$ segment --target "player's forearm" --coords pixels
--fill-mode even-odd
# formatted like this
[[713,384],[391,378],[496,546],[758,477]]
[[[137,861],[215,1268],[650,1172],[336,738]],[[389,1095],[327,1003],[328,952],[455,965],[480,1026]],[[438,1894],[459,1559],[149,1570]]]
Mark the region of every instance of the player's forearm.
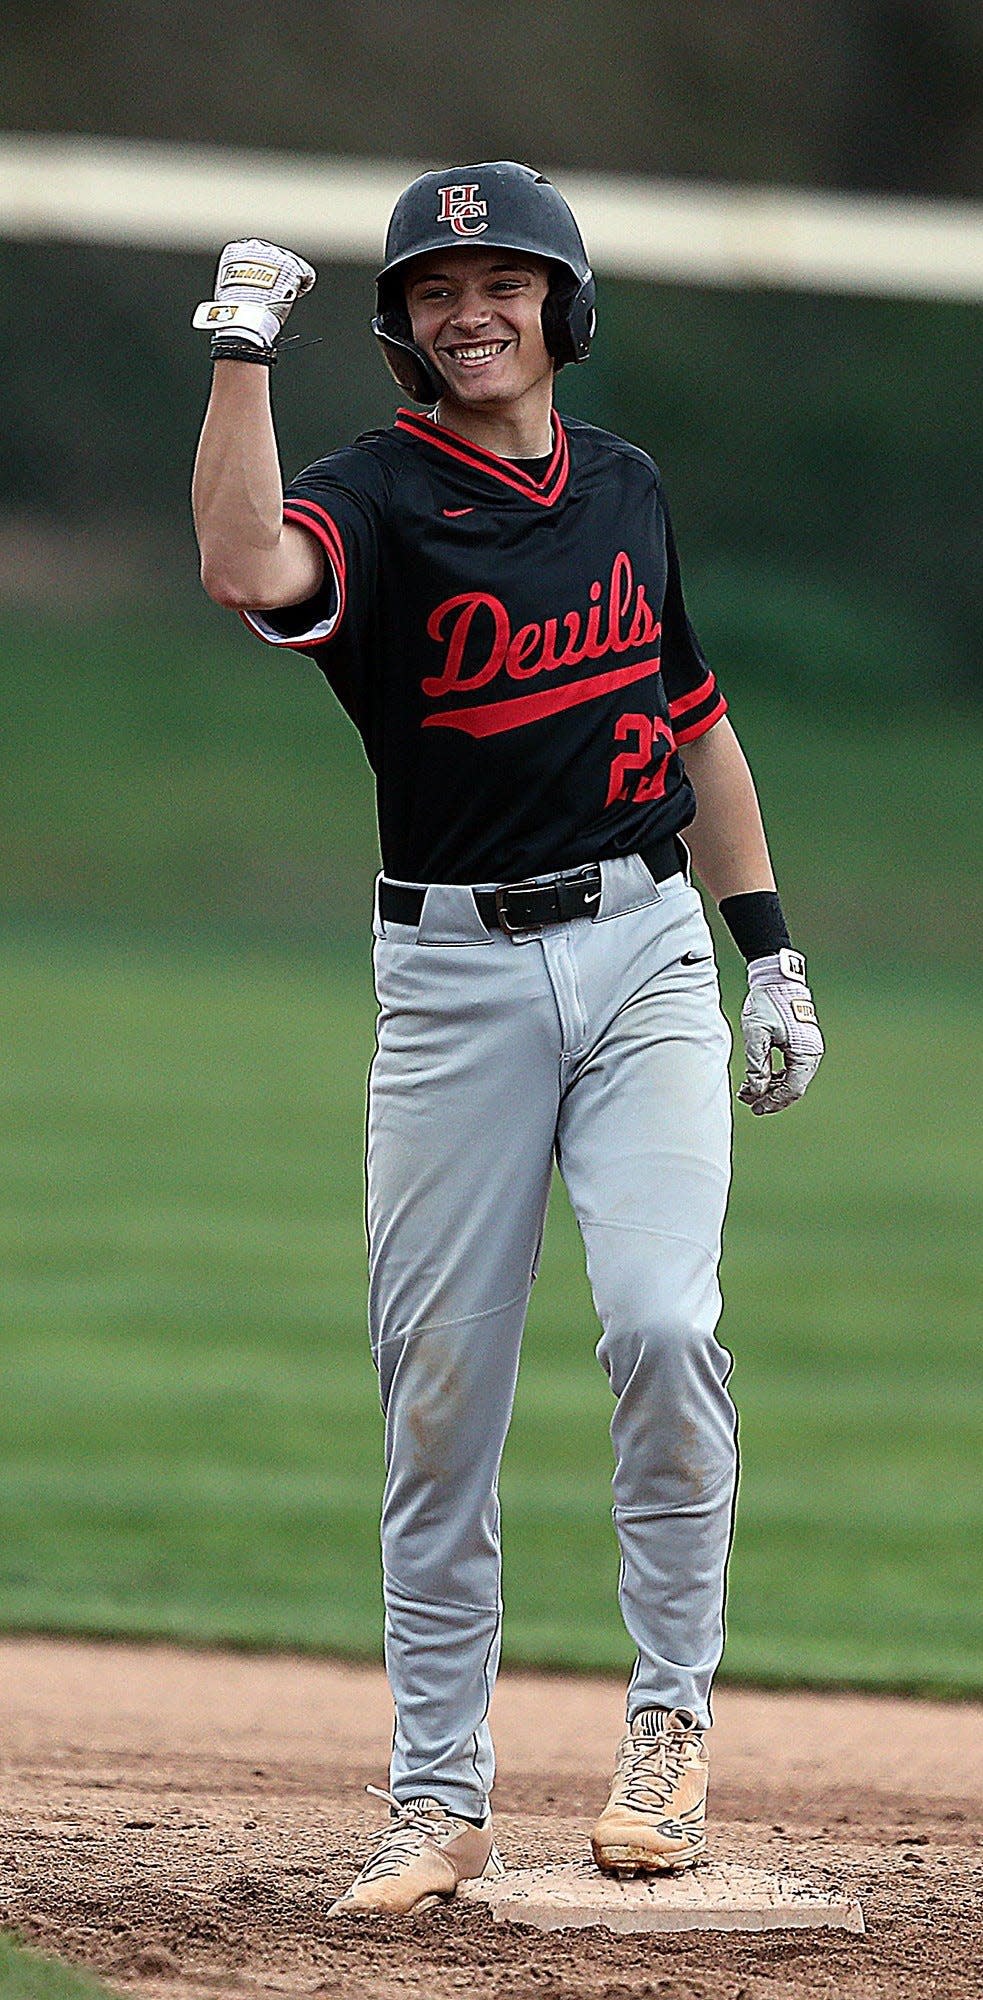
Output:
[[754,781],[736,735],[726,717],[683,750],[685,766],[697,798],[697,817],[685,833],[697,874],[718,903],[727,897],[775,889],[775,882]]
[[216,601],[237,608],[277,603],[283,496],[282,479],[270,403],[269,372],[267,367],[221,360],[215,365],[212,389],[199,444],[192,484],[192,504],[201,557],[203,587]]

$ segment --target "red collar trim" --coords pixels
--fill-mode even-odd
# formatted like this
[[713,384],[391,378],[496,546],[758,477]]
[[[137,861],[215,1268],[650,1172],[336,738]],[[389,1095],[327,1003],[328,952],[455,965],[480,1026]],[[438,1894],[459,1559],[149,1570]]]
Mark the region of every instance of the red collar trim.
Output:
[[556,434],[552,458],[543,479],[538,481],[510,461],[493,454],[428,418],[408,409],[400,409],[396,415],[395,428],[473,469],[483,473],[540,505],[551,507],[563,492],[569,475],[569,446],[558,412],[553,412]]

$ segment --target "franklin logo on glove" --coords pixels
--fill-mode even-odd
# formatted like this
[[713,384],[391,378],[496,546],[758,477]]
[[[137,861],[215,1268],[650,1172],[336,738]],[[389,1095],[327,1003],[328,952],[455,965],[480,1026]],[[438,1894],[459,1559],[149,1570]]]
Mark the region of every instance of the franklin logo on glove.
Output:
[[222,275],[223,286],[228,287],[234,285],[247,285],[270,290],[276,285],[280,267],[276,265],[254,263],[228,264]]

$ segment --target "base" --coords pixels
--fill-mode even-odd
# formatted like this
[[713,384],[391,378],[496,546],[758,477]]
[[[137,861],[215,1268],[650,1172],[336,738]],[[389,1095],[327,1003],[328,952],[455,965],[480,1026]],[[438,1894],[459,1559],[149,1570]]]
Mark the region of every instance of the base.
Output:
[[774,1928],[836,1928],[861,1933],[866,1929],[860,1902],[813,1887],[790,1874],[774,1874],[738,1864],[707,1862],[680,1874],[621,1879],[603,1874],[587,1861],[508,1872],[503,1878],[463,1883],[458,1896],[489,1905],[496,1920],[547,1930],[562,1930],[601,1926],[615,1933],[701,1929],[755,1931]]

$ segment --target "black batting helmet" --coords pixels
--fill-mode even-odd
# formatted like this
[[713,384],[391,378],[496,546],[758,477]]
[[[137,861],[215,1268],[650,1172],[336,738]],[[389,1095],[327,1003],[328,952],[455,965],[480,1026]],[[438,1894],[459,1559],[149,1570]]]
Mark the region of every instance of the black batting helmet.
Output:
[[438,399],[446,386],[433,364],[414,340],[402,284],[406,266],[422,254],[468,244],[535,254],[549,261],[550,284],[542,315],[545,343],[557,366],[587,360],[595,323],[595,284],[578,226],[566,202],[546,177],[519,163],[505,161],[425,173],[401,194],[387,230],[384,266],[377,279],[377,311],[371,323],[391,371],[400,387],[419,403]]

